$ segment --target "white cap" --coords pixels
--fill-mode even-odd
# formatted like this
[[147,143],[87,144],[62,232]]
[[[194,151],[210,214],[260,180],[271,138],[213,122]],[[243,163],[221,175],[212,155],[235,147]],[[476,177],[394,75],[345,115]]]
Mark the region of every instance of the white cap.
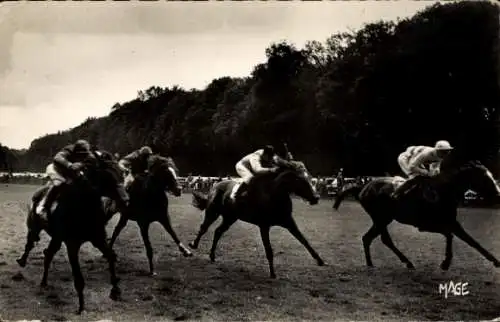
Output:
[[453,148],[448,141],[444,140],[441,140],[436,142],[435,149],[440,150],[452,150]]

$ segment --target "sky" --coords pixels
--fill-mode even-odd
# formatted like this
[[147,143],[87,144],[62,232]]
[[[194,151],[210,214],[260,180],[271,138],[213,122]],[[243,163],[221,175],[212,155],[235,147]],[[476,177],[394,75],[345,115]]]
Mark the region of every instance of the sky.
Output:
[[300,47],[308,40],[323,41],[333,34],[351,29],[357,29],[370,22],[408,17],[434,3],[433,1],[367,1],[297,2],[161,2],[155,3],[107,2],[5,2],[0,4],[0,143],[11,148],[28,148],[32,140],[43,135],[77,126],[87,118],[105,116],[116,102],[125,102],[135,98],[139,90],[155,85],[163,87],[178,85],[186,89],[203,88],[213,79],[224,76],[240,77],[249,75],[255,65],[265,61],[265,50],[272,42],[287,40]]

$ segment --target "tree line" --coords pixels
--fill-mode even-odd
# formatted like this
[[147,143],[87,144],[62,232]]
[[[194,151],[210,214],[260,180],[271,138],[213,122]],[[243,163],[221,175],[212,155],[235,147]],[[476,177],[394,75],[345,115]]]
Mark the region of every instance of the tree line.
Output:
[[437,139],[448,139],[464,157],[482,160],[496,173],[500,145],[498,109],[499,103],[499,8],[487,1],[464,1],[445,5],[435,4],[409,18],[396,21],[378,21],[366,24],[359,30],[334,34],[323,42],[311,40],[301,49],[288,42],[273,43],[266,50],[267,60],[253,68],[252,74],[244,78],[222,77],[214,80],[203,90],[153,86],[139,92],[136,99],[112,107],[109,115],[101,118],[89,118],[77,127],[35,139],[27,151],[22,152],[5,149],[16,170],[42,171],[61,147],[80,138],[85,138],[98,147],[123,155],[146,144],[162,154],[173,156],[182,174],[225,175],[234,173],[234,164],[243,155],[266,144],[273,144],[279,149],[285,141],[296,158],[303,160],[313,174],[328,175],[343,166],[347,175],[380,175],[399,172],[396,156],[409,145],[433,145]]

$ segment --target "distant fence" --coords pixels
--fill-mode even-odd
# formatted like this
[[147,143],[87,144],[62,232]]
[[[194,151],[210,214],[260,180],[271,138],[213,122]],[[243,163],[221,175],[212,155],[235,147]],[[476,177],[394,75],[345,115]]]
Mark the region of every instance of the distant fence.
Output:
[[[216,183],[223,179],[222,178],[212,177],[205,177],[197,176],[195,177],[178,177],[178,180],[182,188],[182,193],[190,193],[195,190],[205,193],[209,193],[210,188]],[[10,175],[5,173],[0,173],[0,184],[15,184],[38,185],[42,185],[46,183],[47,179],[45,175],[40,173],[14,173]],[[337,188],[330,180],[334,178],[325,177],[320,180],[314,178],[313,182],[315,185],[318,192],[323,199],[330,199],[336,196]],[[462,203],[463,206],[472,207],[479,207],[483,206],[483,202],[482,198],[472,191],[470,190],[465,193]],[[353,178],[345,178],[345,186],[355,183],[357,180]],[[374,178],[365,177],[363,181],[367,180],[368,181]],[[352,200],[352,195],[347,198]]]
[[42,176],[34,176],[28,175],[16,176],[0,175],[0,183],[5,184],[9,183],[12,184],[19,184],[38,185],[42,185],[48,180]]

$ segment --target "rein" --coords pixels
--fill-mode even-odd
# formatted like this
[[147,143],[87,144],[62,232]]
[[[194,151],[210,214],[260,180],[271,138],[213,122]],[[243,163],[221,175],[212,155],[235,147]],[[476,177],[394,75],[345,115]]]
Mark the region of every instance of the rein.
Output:
[[[272,190],[274,191],[278,191],[279,192],[282,185],[286,182],[285,180],[287,176],[292,175],[294,174],[295,168],[298,166],[293,162],[295,161],[287,161],[287,163],[282,166],[280,170],[281,170],[278,174],[273,180],[273,186]],[[286,189],[286,186],[283,190],[283,194],[284,193],[290,194],[291,192]]]
[[476,167],[482,165],[475,161],[469,161],[464,164],[442,172],[438,175],[436,179],[437,183],[436,187],[442,194],[447,195],[453,196],[453,199],[460,199],[463,192],[464,186],[464,182],[460,180],[460,175],[467,171],[472,170]]

